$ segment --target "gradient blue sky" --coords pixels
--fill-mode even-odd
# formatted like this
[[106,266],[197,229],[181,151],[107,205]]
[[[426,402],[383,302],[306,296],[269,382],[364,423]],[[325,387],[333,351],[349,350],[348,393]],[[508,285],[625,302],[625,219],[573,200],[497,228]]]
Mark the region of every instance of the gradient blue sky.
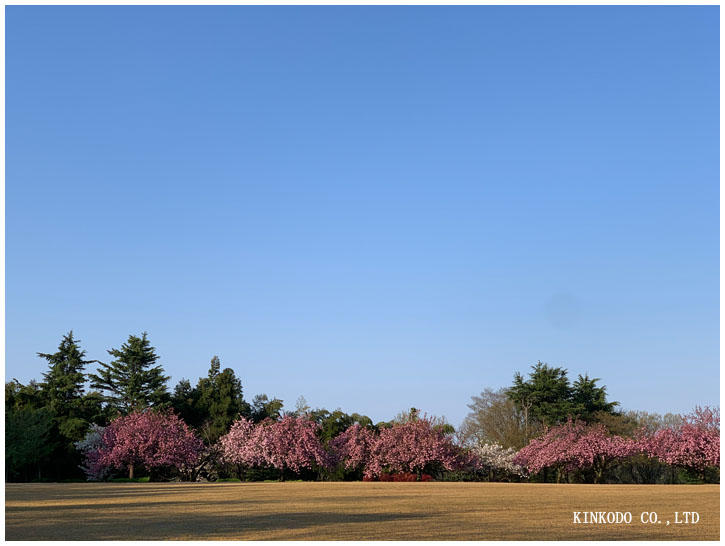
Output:
[[173,382],[206,374],[212,354],[241,376],[247,398],[262,392],[282,398],[290,408],[301,394],[314,406],[362,412],[379,421],[413,405],[459,424],[471,398],[485,387],[501,387],[538,360],[599,377],[627,410],[688,411],[696,404],[719,402],[719,7],[39,7],[6,7],[6,295],[6,378],[39,379],[47,364],[34,353],[55,350],[63,333],[73,328],[91,358],[103,360],[131,334],[146,330]]

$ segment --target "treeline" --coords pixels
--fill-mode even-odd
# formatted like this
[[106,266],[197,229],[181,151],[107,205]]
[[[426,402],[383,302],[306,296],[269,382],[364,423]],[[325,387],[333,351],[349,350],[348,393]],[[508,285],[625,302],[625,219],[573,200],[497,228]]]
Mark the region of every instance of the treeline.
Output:
[[566,369],[537,362],[526,377],[516,372],[511,387],[499,389],[485,389],[468,404],[470,411],[457,432],[458,443],[484,450],[502,469],[525,470],[530,481],[636,483],[678,483],[719,482],[719,408],[696,408],[688,415],[668,413],[663,415],[644,411],[622,411],[619,402],[609,400],[606,387],[599,384],[600,379],[581,375],[571,382]]
[[[71,330],[63,339],[54,353],[37,353],[49,364],[42,380],[22,384],[14,379],[5,385],[6,428],[6,480],[13,481],[84,479],[83,460],[77,445],[96,427],[105,427],[115,419],[146,408],[172,411],[193,429],[206,445],[212,445],[228,431],[233,421],[241,416],[257,423],[267,419],[276,420],[287,414],[304,413],[320,426],[320,436],[326,441],[353,424],[372,426],[373,422],[369,417],[355,413],[348,414],[338,410],[310,409],[301,396],[294,411],[283,412],[283,400],[262,394],[254,396],[249,403],[244,397],[242,382],[231,368],[222,369],[219,357],[213,357],[207,374],[193,386],[189,380],[183,379],[170,391],[168,384],[169,379],[159,362],[159,357],[147,334],[131,335],[118,349],[112,348],[107,351],[111,358],[108,363],[89,359]],[[96,368],[95,373],[87,369],[94,364]]]
[[411,411],[405,419],[381,428],[354,424],[326,442],[321,439],[321,427],[305,415],[286,415],[280,419],[267,419],[257,423],[240,416],[216,443],[208,446],[174,413],[155,410],[136,411],[113,420],[108,427],[95,429],[78,447],[85,455],[87,477],[94,480],[106,479],[116,471],[127,469],[131,480],[136,468],[142,468],[158,479],[176,477],[187,480],[236,478],[241,479],[260,479],[259,472],[284,480],[286,476],[314,480],[348,480],[355,479],[389,481],[468,480],[545,480],[554,473],[556,481],[598,483],[612,481],[612,470],[623,465],[660,464],[697,473],[700,481],[706,481],[708,470],[717,472],[719,465],[719,414],[706,408],[685,417],[680,426],[651,433],[643,430],[634,439],[611,434],[602,423],[590,424],[569,417],[565,423],[551,428],[518,451],[495,444],[482,443],[469,447],[455,443],[450,433],[435,419]]
[[623,411],[619,409],[620,402],[608,400],[607,387],[598,385],[600,378],[591,378],[587,375],[579,375],[573,383],[569,380],[567,370],[538,362],[531,370],[527,378],[516,372],[512,386],[496,390],[488,388],[473,398],[468,406],[471,411],[464,420],[459,430],[459,438],[464,443],[473,444],[483,442],[495,443],[518,450],[527,444],[531,438],[537,437],[547,428],[565,423],[569,418],[589,424],[602,423],[611,433],[628,436],[643,428],[651,432],[681,424],[682,416],[670,413],[663,415],[642,411]]
[[[140,478],[157,480],[284,479],[291,478],[337,480],[478,480],[655,483],[719,481],[719,411],[703,408],[686,417],[620,411],[618,402],[610,401],[599,379],[580,375],[571,383],[566,370],[538,362],[526,378],[517,372],[510,387],[496,391],[488,389],[472,399],[471,411],[457,431],[443,419],[422,415],[415,407],[386,422],[375,423],[364,415],[310,408],[301,396],[293,411],[284,411],[283,401],[261,394],[246,402],[241,380],[215,356],[208,371],[194,386],[185,378],[170,392],[167,377],[146,334],[131,337],[118,349],[109,349],[110,363],[88,360],[72,332],[63,337],[56,353],[37,353],[49,363],[42,381],[23,385],[14,380],[6,384],[6,481]],[[98,365],[95,374],[85,370],[92,362]]]

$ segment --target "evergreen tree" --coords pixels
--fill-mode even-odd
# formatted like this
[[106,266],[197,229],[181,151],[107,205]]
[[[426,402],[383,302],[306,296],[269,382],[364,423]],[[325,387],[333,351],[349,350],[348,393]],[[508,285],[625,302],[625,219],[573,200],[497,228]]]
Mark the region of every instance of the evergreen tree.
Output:
[[198,407],[198,392],[197,388],[193,387],[188,379],[181,379],[176,386],[171,396],[171,406],[176,414],[180,417],[190,426],[198,430],[204,421],[205,416],[200,413]]
[[5,407],[6,413],[15,409],[22,409],[26,408],[39,409],[45,407],[47,403],[46,395],[42,388],[42,384],[32,379],[27,385],[23,385],[16,378],[5,384]]
[[218,357],[214,356],[211,361],[210,367],[207,377],[200,378],[197,384],[193,389],[188,379],[183,379],[176,385],[172,398],[172,407],[185,422],[200,431],[202,437],[207,443],[211,444],[228,431],[232,423],[240,416],[247,417],[251,416],[251,409],[249,405],[243,398],[243,391],[241,382],[232,369],[228,368],[221,370],[221,364]]
[[61,435],[69,441],[77,441],[84,437],[88,424],[85,419],[83,402],[85,377],[84,370],[85,366],[93,361],[84,360],[86,354],[79,346],[80,340],[74,339],[72,330],[62,338],[57,353],[37,353],[39,357],[46,359],[49,365],[49,371],[43,374],[44,380],[41,387],[48,408],[54,417]]
[[369,417],[356,413],[346,414],[339,408],[331,412],[325,409],[318,409],[307,412],[307,417],[320,425],[318,433],[321,439],[325,444],[355,424],[365,427],[372,428],[373,424]]
[[54,450],[58,447],[54,440],[53,432],[54,424],[52,413],[46,408],[34,408],[30,406],[19,408],[14,408],[6,413],[5,424],[5,473],[6,480],[28,480],[47,478],[44,471]]
[[121,349],[110,349],[108,354],[116,358],[108,364],[101,363],[97,374],[89,374],[92,386],[108,393],[104,397],[105,401],[123,414],[150,406],[163,406],[168,400],[168,394],[166,386],[169,377],[165,375],[161,366],[155,365],[159,357],[155,352],[155,348],[150,345],[146,331],[141,337],[130,335],[126,343],[122,345]]
[[521,407],[525,414],[525,419],[529,425],[532,421],[548,426],[552,426],[564,421],[573,411],[571,400],[572,391],[567,374],[567,370],[559,367],[551,367],[539,361],[532,369],[527,381],[518,371],[514,376],[514,384],[508,391],[509,397]]
[[215,355],[211,361],[208,377],[200,379],[197,385],[198,399],[196,406],[199,413],[205,416],[202,435],[207,442],[212,443],[227,432],[232,423],[240,416],[249,417],[250,413],[250,408],[243,398],[243,388],[240,380],[230,367],[220,371],[220,359]]
[[259,394],[254,397],[251,407],[251,418],[256,423],[268,418],[273,420],[277,420],[280,418],[283,406],[283,401],[276,398],[270,400],[266,394]]
[[572,402],[576,417],[587,422],[598,421],[597,415],[606,414],[616,414],[615,408],[620,404],[617,402],[608,402],[606,399],[606,386],[599,387],[595,384],[601,379],[597,378],[589,378],[586,373],[584,376],[580,375],[573,385],[572,392]]
[[599,378],[591,379],[587,376],[579,376],[574,385],[570,384],[565,368],[553,367],[539,361],[532,369],[527,380],[518,371],[514,377],[514,385],[507,390],[508,397],[522,410],[527,431],[535,424],[553,426],[563,423],[571,416],[587,421],[594,421],[598,412],[612,413],[619,402],[606,402],[606,387],[595,386]]

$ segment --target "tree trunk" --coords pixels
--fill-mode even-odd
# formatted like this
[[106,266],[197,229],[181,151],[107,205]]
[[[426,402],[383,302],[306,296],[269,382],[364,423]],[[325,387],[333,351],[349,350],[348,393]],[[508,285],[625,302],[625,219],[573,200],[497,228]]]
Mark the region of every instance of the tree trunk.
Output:
[[594,483],[597,484],[601,483],[601,481],[605,468],[605,462],[601,459],[598,464],[595,464],[593,469],[594,471]]
[[134,466],[132,462],[128,467],[129,469],[129,479],[133,479],[134,477]]

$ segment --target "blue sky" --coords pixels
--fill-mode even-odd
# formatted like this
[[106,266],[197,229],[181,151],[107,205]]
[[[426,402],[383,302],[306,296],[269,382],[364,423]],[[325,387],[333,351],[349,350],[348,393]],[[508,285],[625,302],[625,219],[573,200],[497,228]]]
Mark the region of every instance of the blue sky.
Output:
[[103,360],[131,334],[147,331],[173,381],[205,375],[213,354],[242,378],[247,399],[260,392],[283,399],[289,408],[303,394],[311,406],[361,412],[381,421],[412,405],[459,424],[471,397],[486,387],[502,387],[539,360],[600,378],[627,410],[688,411],[696,404],[719,404],[719,10],[713,7],[6,7],[6,378],[39,379],[47,364],[34,353],[54,350],[64,332],[73,329],[91,358]]

